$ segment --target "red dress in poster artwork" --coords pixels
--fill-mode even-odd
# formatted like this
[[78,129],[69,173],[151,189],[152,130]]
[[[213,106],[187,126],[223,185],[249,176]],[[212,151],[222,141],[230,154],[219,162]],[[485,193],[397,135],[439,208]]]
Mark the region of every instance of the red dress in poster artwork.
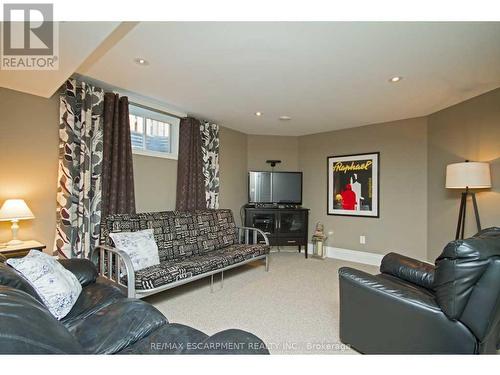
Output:
[[342,205],[344,210],[355,210],[356,202],[356,195],[354,191],[352,191],[352,188],[350,184],[347,184],[345,190],[341,193],[342,199]]

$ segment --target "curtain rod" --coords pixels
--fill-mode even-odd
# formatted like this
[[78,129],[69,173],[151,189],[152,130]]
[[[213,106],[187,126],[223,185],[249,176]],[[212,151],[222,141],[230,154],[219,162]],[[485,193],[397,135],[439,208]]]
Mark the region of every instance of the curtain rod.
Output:
[[173,117],[179,119],[186,118],[168,112],[160,109],[154,108],[138,103],[131,101],[129,101],[129,104],[148,110],[164,114],[168,116]]
[[[130,100],[130,95],[134,96],[135,94],[131,92],[124,91],[118,88],[101,81],[92,78],[76,73],[75,73],[70,77],[79,81],[87,82],[95,86],[100,87],[106,92],[112,92],[121,96],[127,96],[129,99],[129,104],[148,110],[161,113],[174,118],[181,119],[187,117],[187,115],[184,117],[166,111],[135,102],[132,100]],[[65,84],[63,84],[60,89],[64,92]]]

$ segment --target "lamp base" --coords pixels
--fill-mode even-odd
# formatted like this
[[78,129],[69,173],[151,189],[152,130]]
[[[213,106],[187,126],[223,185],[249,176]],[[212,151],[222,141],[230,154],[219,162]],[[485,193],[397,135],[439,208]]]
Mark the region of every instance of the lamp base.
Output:
[[15,240],[12,240],[8,242],[7,241],[7,246],[15,246],[20,245],[24,243],[25,242],[17,239],[13,239]]
[[465,225],[466,214],[467,202],[468,195],[471,195],[472,199],[475,216],[477,229],[478,232],[481,231],[481,226],[478,209],[476,197],[474,192],[470,192],[468,188],[466,188],[465,192],[462,193],[457,226],[455,240],[464,239]]
[[18,219],[12,219],[11,221],[12,225],[11,226],[12,236],[12,240],[7,243],[7,246],[18,246],[22,244],[23,244],[24,241],[19,240],[18,237],[18,229],[19,231]]

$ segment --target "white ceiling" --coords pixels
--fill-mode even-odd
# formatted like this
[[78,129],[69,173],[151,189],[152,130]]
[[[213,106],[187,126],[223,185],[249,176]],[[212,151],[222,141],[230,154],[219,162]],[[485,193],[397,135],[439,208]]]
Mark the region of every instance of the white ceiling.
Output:
[[[80,73],[141,94],[165,101],[191,114],[213,120],[224,126],[253,134],[301,135],[425,115],[500,86],[500,23],[290,23],[140,23],[89,69]],[[132,60],[141,56],[151,63],[146,67],[138,66]],[[389,84],[388,79],[396,74],[405,77],[399,84]],[[280,115],[292,116],[292,121],[285,122],[277,120]],[[256,118],[256,110],[264,115]]]
[[[80,66],[78,73],[123,89],[163,102],[196,116],[214,121],[224,126],[252,134],[300,135],[426,115],[500,86],[500,23],[432,23],[298,22],[246,23],[140,22]],[[139,66],[132,60],[140,56],[149,61],[149,66]],[[405,78],[397,84],[388,83],[388,78],[399,74]],[[280,115],[292,116],[292,120],[285,122],[277,120]],[[75,35],[85,41],[86,35]],[[256,110],[264,115],[256,118]]]
[[59,44],[59,69],[48,71],[28,71],[0,70],[0,87],[8,88],[44,97],[49,97],[53,95],[69,76],[73,74],[78,68],[120,24],[120,22],[61,22],[59,25],[59,38],[57,39]]

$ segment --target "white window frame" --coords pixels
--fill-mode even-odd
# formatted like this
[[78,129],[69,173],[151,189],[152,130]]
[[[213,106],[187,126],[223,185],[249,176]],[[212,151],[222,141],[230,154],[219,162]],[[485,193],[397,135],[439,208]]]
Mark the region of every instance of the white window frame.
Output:
[[[169,114],[161,110],[149,107],[139,103],[131,102],[129,104],[129,113],[132,114],[139,115],[146,118],[150,118],[170,124],[170,153],[167,153],[136,148],[132,147],[132,153],[136,155],[178,160],[179,129],[180,119]],[[146,130],[146,124],[144,121],[144,133]]]

